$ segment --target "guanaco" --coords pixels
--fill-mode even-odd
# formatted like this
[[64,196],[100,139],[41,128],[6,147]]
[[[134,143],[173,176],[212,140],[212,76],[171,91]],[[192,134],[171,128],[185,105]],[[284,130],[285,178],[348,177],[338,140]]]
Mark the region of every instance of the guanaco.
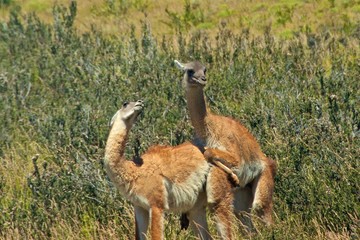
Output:
[[134,205],[135,211],[135,233],[136,239],[146,239],[147,230],[150,221],[150,235],[153,240],[163,239],[164,211],[187,213],[191,226],[198,238],[203,239],[211,239],[206,219],[206,208],[207,200],[204,186],[210,166],[204,157],[202,152],[196,146],[189,142],[176,146],[153,146],[139,158],[135,160],[125,160],[124,155],[125,147],[129,132],[137,118],[143,107],[143,101],[125,102],[112,118],[110,132],[106,144],[104,161],[106,170],[109,177],[122,195]]
[[206,69],[204,65],[197,61],[183,64],[176,60],[174,64],[184,72],[183,80],[186,92],[187,105],[192,125],[195,131],[195,137],[194,141],[197,146],[204,151],[204,155],[208,161],[218,161],[225,165],[239,177],[240,187],[234,190],[228,183],[227,175],[219,174],[219,169],[212,168],[208,174],[206,189],[208,200],[215,214],[218,229],[223,239],[231,239],[231,211],[237,216],[249,230],[253,230],[253,225],[248,213],[254,213],[264,221],[266,225],[272,225],[272,213],[274,185],[274,179],[276,171],[276,162],[265,156],[256,140],[250,132],[239,122],[229,117],[221,116],[212,113],[206,106],[203,89],[206,84]]

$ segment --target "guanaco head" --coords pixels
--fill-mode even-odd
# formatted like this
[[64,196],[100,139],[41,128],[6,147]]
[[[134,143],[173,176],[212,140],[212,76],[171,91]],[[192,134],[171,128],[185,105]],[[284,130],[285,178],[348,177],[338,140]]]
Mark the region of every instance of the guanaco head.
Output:
[[204,87],[206,84],[206,67],[201,63],[197,61],[184,64],[183,64],[176,60],[174,60],[175,65],[184,72],[184,80],[186,84],[187,87],[192,87],[197,86]]
[[126,127],[130,128],[136,120],[138,115],[139,115],[142,110],[143,106],[143,101],[139,100],[135,102],[124,102],[122,106],[115,114],[112,118],[110,123],[110,127],[112,127],[116,121],[121,121],[125,123]]

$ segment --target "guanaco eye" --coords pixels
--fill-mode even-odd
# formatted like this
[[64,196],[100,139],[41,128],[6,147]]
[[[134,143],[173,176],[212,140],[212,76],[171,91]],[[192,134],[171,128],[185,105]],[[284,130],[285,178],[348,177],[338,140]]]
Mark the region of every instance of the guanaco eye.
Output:
[[204,72],[205,75],[207,70],[207,69],[205,67]]
[[128,102],[124,102],[123,105],[123,107],[126,107],[129,103]]
[[193,74],[195,73],[194,70],[190,69],[187,71],[189,76],[195,75]]

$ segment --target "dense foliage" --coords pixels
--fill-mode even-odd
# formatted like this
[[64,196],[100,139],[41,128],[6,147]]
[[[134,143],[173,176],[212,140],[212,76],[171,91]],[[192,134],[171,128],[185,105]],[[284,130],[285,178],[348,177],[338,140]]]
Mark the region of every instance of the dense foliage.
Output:
[[[291,40],[281,41],[274,38],[269,28],[260,38],[253,38],[246,31],[236,36],[223,25],[219,27],[217,37],[213,40],[204,33],[199,32],[189,36],[178,33],[176,39],[154,39],[149,24],[143,23],[142,36],[104,36],[96,30],[80,35],[73,26],[77,6],[73,2],[69,8],[54,7],[54,25],[45,24],[34,15],[22,16],[14,10],[8,22],[2,22],[0,26],[0,208],[0,238],[62,238],[105,239],[119,237],[126,240],[133,232],[133,219],[131,206],[120,197],[109,182],[103,169],[102,162],[109,120],[123,101],[143,99],[146,106],[140,120],[133,130],[127,148],[127,157],[146,150],[152,144],[178,144],[192,137],[181,81],[182,75],[174,66],[173,60],[190,61],[198,58],[208,66],[208,85],[205,89],[209,105],[214,112],[238,119],[256,136],[266,154],[278,162],[275,196],[275,226],[271,229],[263,229],[255,238],[287,239],[356,237],[359,229],[359,202],[360,94],[359,35],[355,33],[343,36],[329,32],[313,33],[309,32],[299,33]],[[172,239],[176,236],[188,238],[190,233],[180,232],[176,217],[171,215],[166,226],[167,238]]]

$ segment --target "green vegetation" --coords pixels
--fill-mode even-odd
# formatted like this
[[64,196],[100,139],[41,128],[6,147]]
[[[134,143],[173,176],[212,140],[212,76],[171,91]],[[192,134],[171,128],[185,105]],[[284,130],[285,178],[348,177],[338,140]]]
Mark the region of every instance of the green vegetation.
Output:
[[[359,235],[360,191],[359,187],[360,131],[360,88],[359,73],[360,45],[359,32],[349,18],[336,19],[345,26],[350,21],[349,28],[343,29],[323,26],[317,33],[305,26],[280,40],[275,37],[270,26],[264,28],[263,34],[253,38],[247,29],[237,33],[231,30],[231,24],[224,23],[211,33],[195,31],[188,33],[185,28],[168,24],[177,34],[173,37],[159,38],[153,35],[151,25],[143,21],[141,27],[132,27],[128,35],[105,34],[95,29],[78,34],[76,26],[77,5],[73,2],[69,7],[53,7],[54,21],[51,25],[33,14],[21,14],[19,9],[12,10],[8,20],[0,23],[0,239],[128,239],[134,232],[132,205],[123,200],[109,182],[102,165],[109,120],[124,100],[144,99],[146,106],[140,120],[132,131],[126,154],[130,158],[138,151],[142,152],[154,144],[178,144],[191,138],[192,132],[188,119],[184,94],[180,81],[181,75],[172,63],[175,58],[184,61],[199,59],[208,66],[208,85],[205,92],[212,111],[239,119],[258,139],[265,153],[278,162],[275,195],[275,226],[270,229],[262,229],[251,239],[357,239]],[[191,239],[191,233],[180,230],[177,214],[166,217],[166,239]],[[293,3],[287,13],[278,15],[281,25],[291,22],[298,6]],[[169,9],[169,14],[174,14],[170,23],[185,19],[187,13],[185,9],[182,15]],[[237,14],[224,4],[218,15],[229,17]],[[199,14],[185,21],[190,25],[203,23]],[[326,2],[334,8],[343,7],[333,1]],[[257,5],[258,11],[262,11],[267,5]],[[211,231],[215,233],[214,223],[210,221]],[[141,5],[148,1],[134,1]],[[199,22],[192,22],[199,17]]]
[[0,0],[0,7],[5,6],[7,6],[11,4],[12,0]]
[[[261,36],[266,28],[271,28],[273,36],[287,39],[298,33],[299,29],[308,28],[315,32],[322,32],[325,28],[334,32],[340,32],[344,31],[349,34],[357,31],[360,22],[359,5],[359,0],[310,0],[273,0],[231,1],[220,0],[216,1],[204,0],[159,0],[155,1],[143,0],[78,0],[78,11],[74,26],[82,33],[88,32],[94,28],[101,29],[102,34],[119,34],[128,35],[132,30],[132,25],[136,26],[136,35],[141,36],[141,22],[145,21],[151,24],[154,36],[160,38],[164,35],[171,36],[180,29],[184,33],[193,33],[199,30],[205,31],[213,38],[220,23],[226,23],[228,29],[235,33],[239,34],[245,30],[257,36]],[[9,9],[19,5],[24,13],[30,13],[35,12],[39,18],[47,23],[52,23],[53,19],[51,2],[47,0],[4,0],[0,1],[0,20],[7,20],[9,16]],[[56,0],[60,4],[68,4],[69,0]]]

